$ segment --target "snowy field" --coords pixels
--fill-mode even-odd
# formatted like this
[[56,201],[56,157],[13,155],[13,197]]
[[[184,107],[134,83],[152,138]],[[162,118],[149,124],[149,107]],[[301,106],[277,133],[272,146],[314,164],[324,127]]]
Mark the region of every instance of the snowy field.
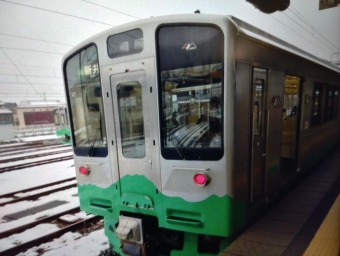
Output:
[[[3,232],[47,216],[79,206],[79,200],[77,192],[77,188],[72,188],[57,192],[52,194],[42,197],[35,201],[22,201],[14,204],[10,204],[0,207],[0,231]],[[0,195],[54,182],[70,178],[75,177],[74,160],[68,160],[61,162],[53,163],[4,173],[0,174]],[[24,253],[18,254],[22,256],[49,255],[87,255],[92,256],[99,255],[101,251],[105,250],[109,247],[107,239],[104,234],[104,230],[102,229],[85,235],[69,232],[59,238],[47,243],[30,249]],[[59,229],[56,224],[42,224],[21,233],[16,234],[6,238],[0,239],[0,252],[15,246],[17,244],[24,243],[42,234],[47,234]],[[56,200],[68,201],[66,203],[16,220],[10,221],[5,220],[4,216],[29,209]],[[89,216],[81,211],[76,217],[85,218]],[[37,140],[42,138],[33,138]],[[1,200],[6,201],[6,199]]]

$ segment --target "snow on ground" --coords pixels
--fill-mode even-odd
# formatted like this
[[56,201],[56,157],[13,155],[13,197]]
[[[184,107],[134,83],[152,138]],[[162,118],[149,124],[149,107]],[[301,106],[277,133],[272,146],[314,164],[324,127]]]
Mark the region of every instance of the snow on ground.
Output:
[[61,180],[70,178],[75,177],[74,159],[70,160],[37,166],[19,170],[6,172],[0,174],[0,185],[1,189],[0,191],[0,195],[26,189],[37,186],[43,185],[49,183],[56,182]]
[[[38,150],[34,152],[25,153],[18,154],[18,151],[15,152],[15,154],[13,154],[10,156],[5,156],[4,159],[9,160],[14,159],[14,160],[19,157],[30,157],[30,156],[34,157],[38,154],[53,153],[59,152],[60,151],[64,151],[68,149],[69,148],[55,148],[51,147],[53,148],[47,148],[43,150]],[[19,164],[19,161],[14,162]],[[72,155],[72,153],[69,154]],[[37,160],[39,159],[38,157]]]
[[[108,241],[104,234],[104,230],[98,230],[84,236],[78,233],[73,233],[69,232],[57,239],[55,239],[51,242],[43,244],[37,247],[32,248],[23,253],[18,254],[18,256],[36,256],[40,255],[49,256],[67,256],[71,255],[92,256],[100,255],[100,251],[106,250],[109,246]],[[37,253],[42,251],[46,253],[43,254]]]
[[28,137],[19,137],[20,141],[25,142],[29,142],[45,140],[49,140],[58,139],[59,137],[57,135],[53,134],[51,135],[43,135]]
[[[64,211],[79,206],[79,201],[77,188],[73,188],[61,191],[42,197],[35,201],[24,201],[14,204],[10,204],[0,207],[0,231],[3,232],[33,221],[39,218],[46,217],[58,212]],[[74,160],[68,160],[61,162],[53,163],[24,169],[2,173],[0,175],[0,185],[1,189],[0,194],[5,194],[69,178],[75,177]],[[82,235],[78,233],[67,233],[61,237],[50,242],[30,249],[26,252],[18,255],[32,256],[30,255],[87,255],[92,256],[99,255],[101,251],[109,247],[107,239],[104,234],[104,230],[99,230],[86,235]],[[0,239],[0,251],[12,247],[16,244],[27,242],[37,235],[46,234],[57,228],[54,224],[43,224],[19,234],[15,234],[7,238]],[[44,211],[15,220],[7,222],[4,218],[5,215],[11,214],[44,204],[56,200],[63,201],[67,201],[67,203]],[[83,218],[88,215],[81,212],[79,216]]]

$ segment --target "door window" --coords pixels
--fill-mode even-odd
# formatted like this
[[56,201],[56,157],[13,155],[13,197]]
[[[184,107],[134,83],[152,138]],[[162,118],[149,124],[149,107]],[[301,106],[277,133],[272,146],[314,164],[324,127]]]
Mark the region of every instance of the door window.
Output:
[[131,82],[125,82],[117,84],[117,94],[118,100],[119,116],[121,136],[121,143],[123,156],[127,158],[145,158],[145,145],[144,122],[143,114],[142,97],[142,91],[141,84],[137,81],[133,81]]
[[264,95],[263,94],[265,83],[266,83],[267,71],[263,69],[255,68],[253,70],[253,102],[253,134],[254,138],[260,138],[262,133],[262,123],[263,99]]

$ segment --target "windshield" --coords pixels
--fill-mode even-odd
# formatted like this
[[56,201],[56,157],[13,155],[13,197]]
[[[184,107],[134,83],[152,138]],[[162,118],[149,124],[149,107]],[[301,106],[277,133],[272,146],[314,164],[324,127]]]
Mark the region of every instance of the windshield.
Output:
[[[159,68],[161,99],[161,118],[162,142],[163,154],[166,158],[195,159],[199,158],[209,160],[220,158],[222,153],[223,109],[223,38],[220,30],[213,27],[179,26],[173,27],[164,27],[159,30]],[[218,156],[213,156],[211,149],[219,150]]]
[[104,114],[102,101],[100,77],[97,50],[96,46],[92,45],[81,51],[68,60],[66,64],[66,77],[67,81],[68,97],[72,126],[72,136],[76,155],[95,156],[107,156],[107,147]]

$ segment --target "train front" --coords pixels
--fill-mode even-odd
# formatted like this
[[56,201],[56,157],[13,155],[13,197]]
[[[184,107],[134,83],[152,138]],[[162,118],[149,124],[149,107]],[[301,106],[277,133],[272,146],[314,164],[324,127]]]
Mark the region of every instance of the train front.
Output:
[[132,255],[205,255],[218,254],[226,245],[227,239],[245,220],[246,204],[231,197],[231,172],[232,118],[232,99],[226,99],[232,93],[233,74],[232,57],[228,48],[232,48],[231,26],[226,19],[218,16],[183,15],[176,17],[176,23],[156,18],[149,22],[140,22],[103,34],[65,59],[64,65],[65,81],[69,107],[80,203],[83,210],[104,217],[105,231],[114,252]]

